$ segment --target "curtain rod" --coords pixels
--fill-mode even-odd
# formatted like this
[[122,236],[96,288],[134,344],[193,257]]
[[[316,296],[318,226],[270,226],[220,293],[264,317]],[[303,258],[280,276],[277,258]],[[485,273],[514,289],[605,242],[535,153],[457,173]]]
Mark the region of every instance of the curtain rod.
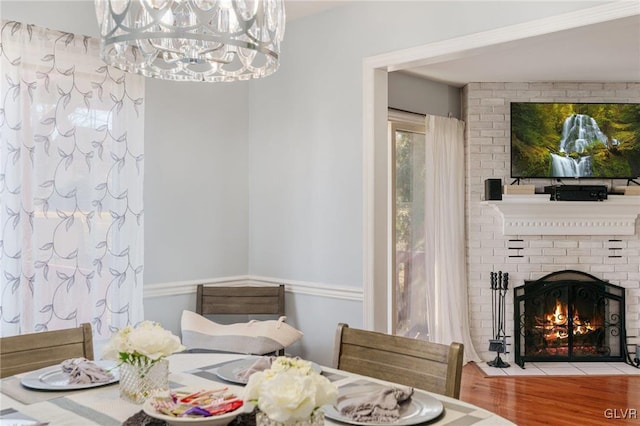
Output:
[[[388,110],[392,110],[400,112],[405,113],[422,116],[422,117],[426,117],[427,114],[419,113],[411,111],[400,109],[398,108],[388,107]],[[450,112],[448,112],[447,116],[448,118],[452,118],[453,116],[454,115]]]
[[420,113],[415,112],[401,109],[398,108],[388,107],[389,110],[392,110],[400,112],[412,114],[417,115],[424,117],[426,116],[426,114]]

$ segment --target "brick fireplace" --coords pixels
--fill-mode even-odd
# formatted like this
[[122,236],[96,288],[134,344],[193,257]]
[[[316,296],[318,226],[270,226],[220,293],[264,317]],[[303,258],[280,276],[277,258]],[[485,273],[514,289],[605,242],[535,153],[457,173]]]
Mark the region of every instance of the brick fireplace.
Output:
[[[484,180],[490,178],[501,178],[504,184],[510,184],[510,115],[509,106],[511,101],[586,102],[640,102],[640,83],[521,82],[498,82],[494,83],[471,83],[463,88],[462,102],[463,108],[462,118],[466,124],[466,202],[469,311],[473,344],[484,362],[495,358],[495,353],[488,350],[492,332],[490,273],[498,270],[508,273],[511,284],[517,286],[528,281],[534,281],[548,274],[562,270],[582,271],[624,289],[626,332],[630,344],[640,343],[640,284],[640,227],[637,220],[629,234],[595,233],[602,228],[597,224],[585,226],[583,234],[558,231],[553,234],[542,228],[537,234],[524,234],[514,228],[505,233],[503,217],[495,208],[483,202]],[[514,323],[510,320],[506,325],[508,352],[504,357],[506,361],[515,362]],[[514,318],[514,292],[510,289],[506,296],[506,318]],[[538,189],[556,183],[549,180],[531,179],[521,183],[535,185]],[[625,185],[625,181],[592,182],[614,187]]]
[[514,328],[515,332],[513,343],[516,364],[524,368],[525,362],[566,361],[615,361],[622,362],[626,361],[625,292],[624,288],[614,285],[582,272],[569,270],[554,272],[534,281],[527,281],[524,285],[514,288]]

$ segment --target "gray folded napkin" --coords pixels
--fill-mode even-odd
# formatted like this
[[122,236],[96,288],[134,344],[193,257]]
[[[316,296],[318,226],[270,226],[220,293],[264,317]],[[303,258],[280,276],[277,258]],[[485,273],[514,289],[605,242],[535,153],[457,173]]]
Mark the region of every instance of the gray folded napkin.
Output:
[[239,370],[236,374],[236,379],[241,380],[239,381],[247,382],[249,378],[253,373],[266,370],[270,368],[273,361],[276,357],[268,356],[259,357],[259,358],[247,368]]
[[113,374],[98,366],[94,363],[82,357],[80,358],[74,358],[66,360],[61,363],[62,372],[69,374],[69,384],[107,383],[113,380],[114,378]]
[[341,408],[340,413],[352,420],[359,422],[386,423],[394,422],[400,418],[400,410],[402,405],[410,401],[413,392],[413,388],[384,387],[376,391],[366,395],[352,403]]

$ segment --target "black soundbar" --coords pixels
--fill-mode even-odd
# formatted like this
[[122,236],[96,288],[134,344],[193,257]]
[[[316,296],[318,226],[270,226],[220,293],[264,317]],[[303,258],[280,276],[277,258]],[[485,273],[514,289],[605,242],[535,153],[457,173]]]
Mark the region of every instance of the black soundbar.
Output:
[[602,201],[608,198],[608,193],[606,185],[558,185],[556,186],[545,186],[545,193],[549,193],[551,201]]

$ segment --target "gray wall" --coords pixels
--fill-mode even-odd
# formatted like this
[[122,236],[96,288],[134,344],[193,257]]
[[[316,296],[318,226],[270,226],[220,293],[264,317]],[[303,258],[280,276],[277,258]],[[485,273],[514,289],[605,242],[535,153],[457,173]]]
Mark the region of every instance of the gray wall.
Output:
[[247,111],[248,105],[248,84],[244,82],[236,84],[206,84],[175,82],[147,79],[146,88],[145,149],[145,283],[156,283],[246,274],[248,266],[248,172]]
[[[153,287],[159,284],[246,274],[286,281],[294,293],[287,293],[291,322],[306,334],[295,350],[301,355],[325,364],[330,362],[335,324],[341,321],[360,327],[363,316],[361,302],[338,297],[298,293],[298,281],[317,289],[327,287],[362,288],[363,258],[362,62],[367,57],[577,9],[598,4],[582,2],[375,2],[355,2],[288,23],[283,45],[281,69],[273,76],[248,83],[198,84],[147,80],[145,128],[145,286]],[[2,0],[1,7],[2,19],[13,19],[54,29],[95,36],[98,32],[92,1],[44,2]],[[191,295],[145,298],[147,318],[162,322],[175,331],[182,308],[193,309]]]
[[388,74],[388,101],[389,107],[405,111],[423,114],[427,114],[441,116],[446,116],[450,115],[460,119],[461,89],[441,83],[429,80],[403,72],[392,72]]
[[530,2],[427,2],[374,1],[370,2],[347,2],[343,6],[291,22],[287,27],[280,70],[272,77],[252,84],[251,94],[250,173],[250,196],[249,269],[251,274],[348,286],[362,286],[363,215],[362,160],[362,72],[363,58],[524,21],[582,7],[574,2],[535,3]]

